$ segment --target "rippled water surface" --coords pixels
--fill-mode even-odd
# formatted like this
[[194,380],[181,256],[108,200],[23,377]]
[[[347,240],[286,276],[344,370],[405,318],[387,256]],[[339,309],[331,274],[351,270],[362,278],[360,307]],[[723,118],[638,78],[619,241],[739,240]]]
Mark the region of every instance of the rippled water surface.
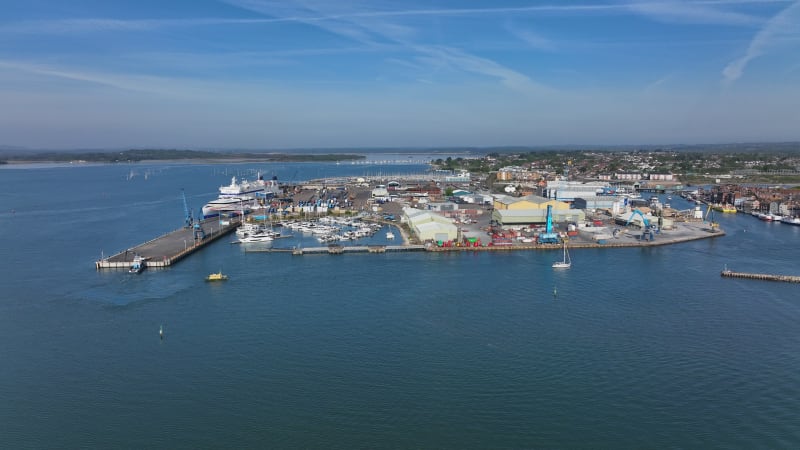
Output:
[[[0,446],[5,447],[134,447],[211,448],[231,447],[362,448],[797,448],[800,444],[800,285],[720,278],[721,268],[800,275],[800,227],[764,223],[743,214],[717,217],[728,234],[722,238],[649,249],[573,250],[571,270],[555,272],[550,268],[555,253],[353,254],[338,256],[247,253],[223,239],[165,271],[148,270],[137,276],[122,272],[95,272],[93,261],[182,225],[181,187],[197,209],[232,175],[251,166],[155,165],[0,169],[0,271],[4,284],[0,307]],[[354,168],[329,164],[288,164],[263,167],[285,181],[346,173]],[[231,276],[227,283],[207,284],[202,277],[221,268]],[[420,168],[404,166],[358,167],[359,171],[405,172]]]

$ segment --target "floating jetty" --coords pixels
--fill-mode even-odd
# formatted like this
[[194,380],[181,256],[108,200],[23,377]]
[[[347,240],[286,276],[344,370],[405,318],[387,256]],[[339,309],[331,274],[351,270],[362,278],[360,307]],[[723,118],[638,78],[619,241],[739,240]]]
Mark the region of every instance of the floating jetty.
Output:
[[770,281],[776,281],[787,282],[800,283],[800,276],[781,275],[773,274],[748,273],[742,272],[736,272],[726,269],[721,272],[721,277],[752,279]]
[[139,256],[143,258],[146,267],[166,267],[171,265],[236,229],[241,221],[237,219],[221,222],[216,217],[198,222],[205,236],[201,239],[195,239],[197,229],[191,227],[178,229],[136,246],[120,252],[112,256],[102,258],[95,262],[96,269],[129,269],[135,257]]

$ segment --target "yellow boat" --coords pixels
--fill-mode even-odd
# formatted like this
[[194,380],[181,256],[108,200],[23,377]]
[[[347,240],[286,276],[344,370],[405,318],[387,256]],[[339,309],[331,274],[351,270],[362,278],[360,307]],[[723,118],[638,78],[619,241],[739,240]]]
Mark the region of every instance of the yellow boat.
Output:
[[721,205],[717,204],[712,207],[714,210],[725,213],[736,213],[737,211],[735,207],[729,204]]
[[228,279],[227,275],[222,274],[222,272],[217,272],[219,273],[213,273],[208,275],[205,279],[207,281],[224,281]]

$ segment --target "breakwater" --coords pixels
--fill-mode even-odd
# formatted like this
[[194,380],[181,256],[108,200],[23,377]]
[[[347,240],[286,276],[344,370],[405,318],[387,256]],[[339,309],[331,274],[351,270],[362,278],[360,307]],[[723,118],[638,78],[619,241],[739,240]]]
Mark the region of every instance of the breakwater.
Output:
[[737,272],[725,269],[721,273],[721,277],[735,278],[752,279],[768,281],[778,281],[785,282],[800,283],[800,276],[796,276],[772,274]]

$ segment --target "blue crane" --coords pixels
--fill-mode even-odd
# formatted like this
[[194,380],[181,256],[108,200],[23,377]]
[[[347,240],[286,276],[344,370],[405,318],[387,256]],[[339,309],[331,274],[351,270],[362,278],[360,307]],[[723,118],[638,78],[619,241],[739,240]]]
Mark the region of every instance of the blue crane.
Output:
[[[182,188],[181,195],[182,199],[184,208],[185,217],[184,228],[193,228],[193,236],[194,240],[201,240],[205,239],[205,233],[202,227],[201,228],[200,220],[195,221],[193,215],[189,206],[185,194],[185,192]],[[199,215],[199,217],[202,217],[202,211]]]
[[185,216],[184,228],[192,228],[194,220],[185,195],[185,192],[182,188],[181,193]]
[[632,212],[625,225],[629,225],[633,219],[637,215],[641,218],[642,222],[642,226],[643,232],[641,238],[644,240],[654,240],[654,234],[650,222],[642,212],[635,208]]
[[538,243],[559,243],[559,235],[552,230],[554,230],[552,216],[552,205],[547,205],[546,226],[545,233],[541,233],[538,238]]
[[634,217],[638,215],[641,219],[643,224],[642,228],[646,229],[649,228],[650,224],[648,220],[644,214],[639,210],[637,209],[633,209],[635,210],[632,210],[631,214],[626,223],[626,226],[630,224]]

